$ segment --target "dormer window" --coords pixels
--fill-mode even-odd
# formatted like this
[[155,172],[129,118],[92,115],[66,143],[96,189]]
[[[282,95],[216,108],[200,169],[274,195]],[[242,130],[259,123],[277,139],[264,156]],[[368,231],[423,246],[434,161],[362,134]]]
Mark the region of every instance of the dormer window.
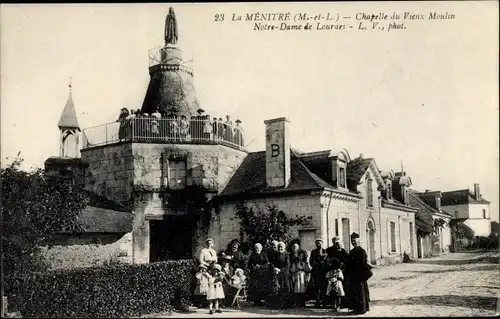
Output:
[[436,195],[435,200],[436,209],[439,210],[441,209],[441,201],[439,196],[437,196]]
[[409,195],[408,190],[406,186],[401,186],[401,195],[403,202],[403,204],[409,206]]
[[392,183],[390,180],[387,184],[386,191],[386,196],[388,200],[391,200],[393,196],[392,193]]
[[338,187],[342,188],[346,188],[346,168],[344,167],[339,167],[339,174],[338,183]]
[[344,188],[344,190],[347,186],[346,177],[346,163],[341,161],[337,159],[333,159],[335,160],[332,160],[332,179],[333,185],[339,188]]

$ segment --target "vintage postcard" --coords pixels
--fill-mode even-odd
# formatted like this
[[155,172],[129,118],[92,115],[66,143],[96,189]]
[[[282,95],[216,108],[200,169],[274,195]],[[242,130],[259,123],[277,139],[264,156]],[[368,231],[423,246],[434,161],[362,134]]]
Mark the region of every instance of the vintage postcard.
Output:
[[10,4],[1,6],[2,317],[285,317],[498,316],[499,278],[499,63],[498,1],[445,1],[351,2],[253,3]]

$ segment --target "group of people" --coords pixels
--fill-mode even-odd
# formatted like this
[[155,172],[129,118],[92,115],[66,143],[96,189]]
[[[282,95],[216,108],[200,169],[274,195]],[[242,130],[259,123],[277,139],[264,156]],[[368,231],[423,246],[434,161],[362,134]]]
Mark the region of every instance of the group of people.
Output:
[[240,120],[235,121],[236,125],[233,124],[228,114],[225,121],[221,118],[214,117],[211,121],[210,115],[203,115],[204,110],[198,109],[198,116],[191,116],[189,120],[186,115],[177,116],[177,111],[173,110],[169,113],[163,114],[157,108],[152,114],[144,113],[139,110],[130,110],[122,107],[118,120],[120,124],[118,136],[120,141],[128,138],[165,139],[188,141],[204,141],[227,142],[239,146],[244,146],[243,133]]
[[218,254],[214,248],[214,241],[210,238],[206,240],[206,247],[201,250],[199,257],[199,269],[195,277],[197,281],[194,295],[199,304],[208,300],[210,313],[221,312],[220,306],[230,304],[238,290],[244,286],[248,288],[249,299],[256,305],[264,303],[276,308],[305,307],[308,300],[314,299],[317,307],[331,307],[337,313],[342,307],[358,314],[366,313],[369,309],[369,291],[367,281],[372,275],[371,266],[368,262],[365,250],[360,246],[359,235],[353,232],[351,239],[353,248],[349,253],[344,249],[338,237],[332,238],[332,246],[324,249],[322,239],[315,240],[316,248],[309,252],[300,248],[298,241],[293,241],[287,246],[283,241],[272,241],[265,250],[262,244],[256,243],[248,256],[241,251],[239,240],[232,240],[228,248]]

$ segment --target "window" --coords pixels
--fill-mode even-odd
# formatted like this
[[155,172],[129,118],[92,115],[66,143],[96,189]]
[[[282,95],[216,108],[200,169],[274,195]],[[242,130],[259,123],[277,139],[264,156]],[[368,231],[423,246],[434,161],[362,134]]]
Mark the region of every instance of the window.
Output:
[[346,186],[346,169],[342,167],[340,167],[339,170],[339,180],[338,178],[339,183],[338,186],[341,187],[345,188]]
[[395,224],[394,222],[390,222],[390,241],[391,252],[396,252],[396,235]]
[[349,219],[347,218],[342,218],[341,222],[342,224],[342,237],[344,248],[344,249],[349,250],[350,250],[350,226]]
[[186,185],[186,164],[185,160],[168,160],[168,176],[167,174],[168,181],[168,187],[172,189],[183,189]]
[[437,195],[435,199],[436,209],[440,210],[441,206],[441,201],[439,197]]
[[367,207],[373,207],[373,183],[372,179],[367,179]]
[[487,218],[486,213],[486,209],[484,209],[482,210],[483,214],[483,219],[486,219]]
[[401,186],[401,192],[402,196],[403,204],[408,205],[409,205],[409,197],[407,188],[405,186]]
[[338,236],[339,234],[339,230],[338,219],[335,219],[335,236]]
[[305,249],[309,251],[310,251],[316,248],[315,244],[315,240],[317,237],[316,230],[300,230],[298,231],[299,235],[300,245],[301,249]]
[[390,180],[387,184],[387,199],[392,199],[392,184]]

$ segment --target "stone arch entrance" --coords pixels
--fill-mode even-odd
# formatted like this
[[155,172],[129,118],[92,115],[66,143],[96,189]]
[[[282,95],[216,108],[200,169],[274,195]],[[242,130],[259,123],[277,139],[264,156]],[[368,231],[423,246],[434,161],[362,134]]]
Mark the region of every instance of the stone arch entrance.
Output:
[[375,241],[375,235],[376,231],[375,224],[373,218],[369,218],[367,222],[366,234],[367,242],[367,249],[368,261],[372,264],[376,264],[376,260]]

